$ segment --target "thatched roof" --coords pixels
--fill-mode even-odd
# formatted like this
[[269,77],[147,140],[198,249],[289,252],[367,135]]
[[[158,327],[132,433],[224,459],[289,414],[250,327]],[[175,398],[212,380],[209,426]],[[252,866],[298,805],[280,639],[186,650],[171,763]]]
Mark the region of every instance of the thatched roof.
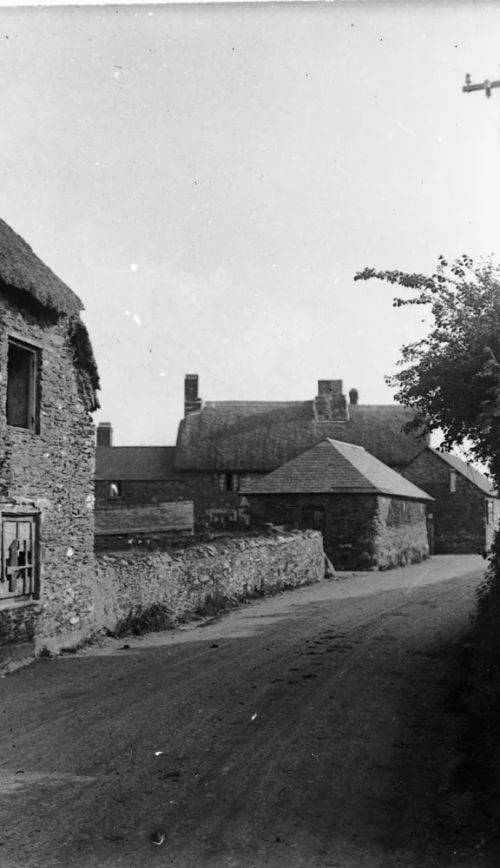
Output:
[[65,314],[69,316],[77,316],[83,308],[83,304],[75,293],[58,278],[36,255],[28,244],[7,225],[4,221],[0,219],[0,281],[8,288],[19,290],[27,293],[44,307],[48,308],[59,314]]
[[403,427],[412,417],[410,412],[398,405],[349,406],[350,419],[344,422],[318,422],[314,420],[313,401],[293,402],[250,402],[207,402],[202,410],[188,415],[180,423],[177,441],[176,465],[180,470],[212,471],[271,472],[327,438],[360,445],[386,465],[401,468],[426,447],[427,439],[403,432]]
[[242,484],[241,494],[378,494],[428,502],[433,498],[368,453],[364,448],[336,440],[327,439],[273,472],[259,479]]
[[42,307],[60,315],[68,317],[70,340],[74,355],[79,391],[83,401],[91,412],[100,407],[96,393],[99,388],[99,377],[95,359],[87,329],[80,317],[83,305],[77,295],[65,284],[36,256],[31,247],[0,218],[0,287],[21,296],[28,296]]
[[106,447],[98,446],[96,450],[96,468],[95,475],[96,481],[158,481],[174,478],[176,474],[174,468],[175,447],[140,446]]

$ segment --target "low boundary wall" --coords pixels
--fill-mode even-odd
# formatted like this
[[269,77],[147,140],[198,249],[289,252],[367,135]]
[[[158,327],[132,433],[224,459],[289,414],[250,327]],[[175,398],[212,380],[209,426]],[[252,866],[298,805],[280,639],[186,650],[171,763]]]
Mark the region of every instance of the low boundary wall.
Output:
[[325,576],[325,559],[321,535],[313,530],[298,533],[268,537],[245,537],[195,546],[169,554],[165,552],[110,552],[96,555],[96,586],[94,616],[96,628],[118,631],[141,621],[148,623],[148,613],[159,616],[165,627],[187,619],[198,613],[220,609],[248,598],[317,582]]

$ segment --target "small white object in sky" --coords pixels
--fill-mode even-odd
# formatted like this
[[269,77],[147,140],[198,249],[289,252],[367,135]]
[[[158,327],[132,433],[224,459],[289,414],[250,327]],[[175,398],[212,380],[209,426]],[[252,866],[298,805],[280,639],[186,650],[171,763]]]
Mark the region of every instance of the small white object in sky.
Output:
[[157,750],[159,751],[155,751],[155,756],[159,756],[163,754],[163,751],[161,750]]
[[130,317],[131,315],[130,311],[128,310],[126,310],[125,313],[126,316]]
[[251,721],[254,721],[257,717],[257,713],[254,713],[251,718]]
[[137,314],[133,314],[133,317],[132,317],[134,321],[137,325],[142,325],[142,323],[138,315]]
[[164,372],[160,372],[159,376],[161,377],[165,377],[166,375],[166,373]]
[[138,269],[138,264],[136,263],[131,263],[130,265],[130,269],[132,272],[136,272]]
[[397,123],[400,129],[409,134],[415,137],[417,136],[417,133],[413,130],[402,123],[398,120]]

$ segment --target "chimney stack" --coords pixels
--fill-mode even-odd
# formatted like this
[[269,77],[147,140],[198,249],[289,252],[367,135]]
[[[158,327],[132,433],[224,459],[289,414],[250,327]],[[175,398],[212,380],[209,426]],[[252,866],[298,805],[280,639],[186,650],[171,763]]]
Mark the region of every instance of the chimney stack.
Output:
[[96,443],[97,447],[111,447],[113,444],[113,429],[111,423],[107,422],[100,422],[97,427],[97,436]]
[[352,388],[349,392],[349,399],[350,405],[354,406],[358,404],[359,398],[359,394],[357,390],[358,389]]
[[200,410],[202,406],[202,401],[198,394],[199,382],[199,378],[197,374],[185,374],[184,393],[184,417]]
[[348,421],[349,416],[346,399],[342,392],[343,386],[342,380],[318,380],[318,394],[314,400],[314,417],[316,422],[338,422],[340,423]]

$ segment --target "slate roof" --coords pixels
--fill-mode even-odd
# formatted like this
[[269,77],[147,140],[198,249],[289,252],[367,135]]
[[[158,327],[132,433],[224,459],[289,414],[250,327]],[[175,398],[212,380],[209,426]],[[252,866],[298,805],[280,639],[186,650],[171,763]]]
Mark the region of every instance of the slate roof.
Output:
[[378,494],[401,497],[406,499],[432,501],[431,497],[371,455],[362,447],[331,439],[327,439],[263,478],[242,485],[241,494],[341,494]]
[[429,447],[430,451],[441,459],[457,472],[463,476],[482,491],[491,497],[497,497],[498,493],[490,480],[474,467],[455,455]]
[[125,446],[121,447],[96,447],[96,470],[95,477],[96,481],[150,481],[170,479],[176,476],[174,465],[175,447],[149,446]]
[[200,411],[187,415],[181,422],[178,430],[176,464],[180,470],[219,472],[229,471],[271,472],[327,438],[353,443],[361,446],[389,466],[401,467],[408,463],[426,447],[429,439],[403,433],[402,428],[412,417],[411,412],[398,405],[357,405],[349,407],[350,419],[346,422],[315,422],[314,417],[313,401],[277,402],[228,401],[224,402],[207,402]]

